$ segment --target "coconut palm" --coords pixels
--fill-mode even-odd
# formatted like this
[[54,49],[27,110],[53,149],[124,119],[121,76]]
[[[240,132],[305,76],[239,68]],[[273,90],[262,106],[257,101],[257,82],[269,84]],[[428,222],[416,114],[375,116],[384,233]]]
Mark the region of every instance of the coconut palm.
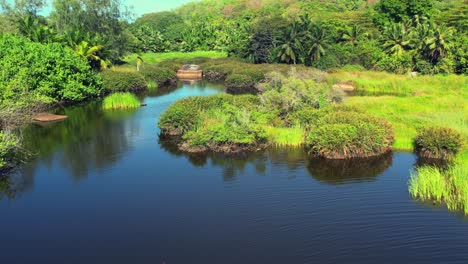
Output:
[[342,40],[354,46],[355,46],[358,44],[359,40],[362,36],[362,30],[359,26],[355,25],[352,27],[347,29],[345,33],[342,36]]
[[329,45],[329,38],[328,38],[326,30],[322,25],[318,24],[313,24],[307,33],[307,38],[308,54],[312,61],[315,62],[319,60],[323,55],[325,55],[327,49]]
[[410,35],[403,25],[400,23],[392,23],[391,25],[384,28],[383,36],[384,40],[383,47],[386,52],[391,55],[403,55],[404,51],[410,49],[411,43]]
[[287,31],[282,37],[279,41],[279,45],[277,49],[277,57],[280,62],[284,62],[290,64],[296,64],[299,59],[302,52],[303,48],[301,41],[299,29],[299,25],[297,23],[293,23],[287,30]]
[[430,61],[435,65],[440,59],[444,58],[447,54],[447,52],[450,47],[450,40],[452,36],[453,32],[452,28],[449,28],[444,25],[438,25],[434,23],[430,23],[431,31],[431,36],[426,39],[425,43],[427,46],[427,50]]

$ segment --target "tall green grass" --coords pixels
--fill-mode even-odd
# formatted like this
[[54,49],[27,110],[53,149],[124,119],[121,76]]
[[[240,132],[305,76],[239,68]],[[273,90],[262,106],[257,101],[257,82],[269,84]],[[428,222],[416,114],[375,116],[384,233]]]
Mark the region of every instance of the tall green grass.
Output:
[[141,55],[136,54],[132,54],[124,58],[124,62],[125,61],[131,65],[136,65],[137,58],[140,57],[142,58],[145,64],[155,64],[159,63],[163,61],[174,59],[190,59],[199,57],[214,58],[224,58],[228,56],[225,52],[211,51],[196,51],[194,52],[179,52],[157,53],[145,53]]
[[395,129],[396,135],[395,141],[393,147],[400,150],[411,150],[413,146],[413,141],[416,136],[418,129],[428,126],[444,127],[451,128],[459,132],[463,135],[468,138],[468,123],[467,92],[460,92],[443,95],[430,95],[405,97],[383,96],[367,96],[363,97],[359,96],[351,97],[346,100],[347,104],[360,107],[368,112],[368,113],[383,117],[390,121]]
[[409,192],[414,197],[424,201],[434,201],[440,203],[445,202],[449,210],[456,211],[460,211],[468,215],[468,156],[466,151],[464,154],[459,155],[448,169],[443,169],[430,166],[423,166],[417,169],[415,173],[412,173],[409,183]]
[[304,128],[298,127],[287,128],[281,127],[266,126],[265,129],[267,134],[268,140],[272,145],[279,147],[299,147],[305,145],[304,138]]
[[331,74],[330,79],[335,82],[337,81],[350,82],[354,83],[356,87],[356,91],[358,95],[365,95],[369,96],[382,95],[407,96],[429,94],[437,94],[442,95],[466,91],[468,88],[468,77],[461,75],[437,75],[433,76],[427,75],[422,75],[414,77],[407,75],[398,75],[385,72],[363,71],[338,71]]
[[137,108],[141,106],[141,104],[139,100],[134,94],[128,93],[115,93],[106,97],[103,102],[103,109],[107,110],[122,109],[130,109]]

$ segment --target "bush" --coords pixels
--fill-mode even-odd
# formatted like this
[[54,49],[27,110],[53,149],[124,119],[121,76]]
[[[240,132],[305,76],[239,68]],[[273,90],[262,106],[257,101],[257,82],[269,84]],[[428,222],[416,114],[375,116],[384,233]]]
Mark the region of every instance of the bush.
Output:
[[144,77],[140,73],[136,72],[127,72],[107,70],[101,73],[103,81],[103,85],[107,93],[118,92],[135,92],[142,91],[146,90],[148,85]]
[[199,117],[198,108],[194,108],[195,104],[192,98],[187,98],[178,101],[170,106],[160,117],[158,124],[159,129],[160,127],[162,135],[169,135],[173,136],[178,135],[182,135],[191,130],[198,121]]
[[160,127],[162,134],[171,135],[182,135],[193,129],[200,121],[200,113],[209,109],[221,108],[226,103],[228,103],[243,109],[250,110],[254,109],[260,103],[257,97],[250,95],[235,96],[224,94],[219,95],[216,95],[204,97],[191,97],[180,100],[171,105],[161,116],[158,125]]
[[442,128],[428,127],[420,130],[414,141],[414,147],[416,151],[421,155],[426,157],[435,158],[439,158],[444,159],[453,157],[456,154],[461,150],[463,144],[463,138],[461,134],[449,128]]
[[141,70],[141,72],[146,79],[148,80],[155,81],[157,82],[159,86],[167,85],[170,84],[176,80],[176,71],[175,71],[170,67],[164,67],[156,65],[145,65]]
[[122,109],[128,109],[137,108],[141,106],[141,104],[137,97],[133,94],[127,92],[125,93],[120,92],[109,95],[105,98],[103,102],[103,109],[107,110]]
[[369,157],[379,155],[389,151],[393,142],[394,134],[389,123],[382,119],[360,113],[350,112],[338,112],[330,112],[321,117],[319,113],[315,115],[315,120],[308,133],[306,139],[306,143],[310,153],[322,157],[334,159],[341,159],[359,157]]
[[0,172],[4,170],[13,164],[17,162],[17,158],[18,150],[20,143],[19,139],[13,134],[0,131]]
[[16,101],[18,97],[27,93],[29,97],[39,98],[43,103],[68,102],[78,102],[92,97],[96,97],[102,95],[102,82],[100,77],[92,71],[87,61],[77,55],[70,49],[57,44],[43,44],[31,42],[21,37],[9,35],[0,35],[0,67],[2,71],[0,78],[0,101]]
[[227,103],[226,103],[221,107],[208,110],[206,113],[202,114],[202,121],[198,129],[190,132],[183,136],[191,146],[206,146],[216,151],[219,146],[232,144],[239,145],[256,145],[266,142],[267,136],[263,128],[257,125],[253,117],[252,113],[246,110]]
[[321,108],[326,106],[333,102],[341,102],[343,95],[334,89],[325,84],[320,83],[322,76],[315,71],[309,71],[301,72],[291,71],[288,76],[275,72],[266,75],[266,82],[260,85],[259,89],[262,93],[260,96],[262,104],[271,111],[275,110],[279,110],[282,117],[286,117],[288,114],[300,111],[305,108],[310,107],[317,108]]

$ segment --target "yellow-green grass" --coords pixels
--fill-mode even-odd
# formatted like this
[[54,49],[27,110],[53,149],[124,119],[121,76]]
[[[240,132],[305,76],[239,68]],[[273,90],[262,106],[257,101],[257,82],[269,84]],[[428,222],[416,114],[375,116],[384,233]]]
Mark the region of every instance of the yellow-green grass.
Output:
[[451,128],[461,133],[468,139],[468,110],[467,105],[468,101],[464,95],[451,94],[443,96],[434,95],[430,96],[394,97],[389,96],[375,97],[353,97],[347,98],[346,103],[352,105],[358,106],[364,109],[369,113],[386,118],[392,123],[396,133],[396,139],[394,145],[394,149],[407,150],[411,150],[413,146],[413,140],[415,137],[418,129],[427,126],[438,126]]
[[151,64],[156,64],[166,60],[175,59],[188,59],[200,57],[213,58],[223,58],[227,57],[227,53],[223,52],[213,51],[196,51],[194,52],[179,52],[157,53],[145,53],[140,55],[136,54],[132,54],[124,58],[124,62],[125,61],[131,65],[136,65],[137,58],[140,57],[143,59],[144,63]]
[[444,202],[447,206],[449,210],[456,211],[460,211],[468,215],[468,151],[465,150],[463,153],[459,154],[447,170],[429,166],[418,167],[416,172],[412,174],[409,183],[409,191],[412,196],[421,200],[426,201]]
[[380,95],[384,94],[391,95],[406,96],[430,94],[434,94],[443,95],[452,93],[465,92],[465,97],[468,86],[468,78],[463,75],[434,75],[436,76],[423,75],[412,77],[409,75],[398,75],[385,72],[365,71],[346,71],[342,70],[330,74],[330,80],[333,82],[343,81],[344,82],[352,82],[355,84],[358,94],[371,95]]
[[304,129],[300,127],[286,128],[280,127],[266,126],[265,129],[268,136],[268,140],[272,145],[280,147],[298,147],[303,146],[304,142]]
[[134,94],[128,93],[124,93],[118,92],[120,93],[115,93],[108,96],[104,99],[103,104],[103,109],[107,110],[124,109],[132,109],[137,108],[141,106],[141,104],[139,100]]

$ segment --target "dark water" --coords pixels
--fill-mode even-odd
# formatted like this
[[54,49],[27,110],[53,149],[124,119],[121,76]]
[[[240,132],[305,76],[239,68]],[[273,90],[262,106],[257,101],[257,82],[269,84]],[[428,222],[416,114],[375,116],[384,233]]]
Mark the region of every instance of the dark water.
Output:
[[300,149],[272,149],[243,156],[203,155],[183,155],[169,142],[159,142],[156,123],[161,112],[177,99],[192,95],[208,95],[223,91],[213,86],[199,85],[164,91],[144,99],[147,106],[133,112],[115,113],[102,113],[97,104],[65,109],[70,119],[47,127],[33,126],[23,134],[29,146],[37,151],[37,159],[24,166],[8,180],[0,181],[0,263],[164,263],[325,263],[468,263],[468,220],[445,209],[413,201],[408,195],[407,184],[410,169],[419,161],[411,154],[399,153],[366,161],[329,162],[308,159]]

